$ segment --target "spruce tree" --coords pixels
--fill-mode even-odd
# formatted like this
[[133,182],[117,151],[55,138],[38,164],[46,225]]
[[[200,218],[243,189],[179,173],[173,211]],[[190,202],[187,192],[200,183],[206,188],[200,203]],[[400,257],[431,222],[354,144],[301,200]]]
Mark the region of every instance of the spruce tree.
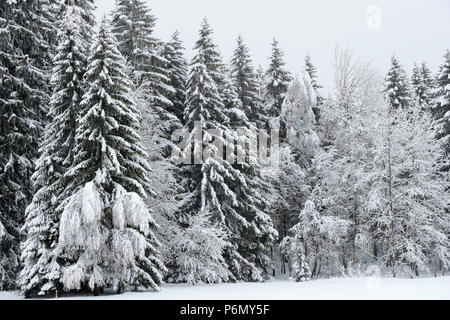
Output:
[[430,68],[429,69],[427,65],[424,60],[420,66],[420,71],[422,75],[423,82],[424,82],[428,89],[430,89],[434,88],[435,84],[435,82],[431,73]]
[[[133,74],[135,88],[137,96],[141,103],[146,105],[141,107],[144,118],[150,117],[150,113],[155,113],[158,119],[158,130],[161,130],[164,139],[168,140],[173,129],[179,125],[177,116],[172,113],[173,109],[173,104],[169,98],[170,95],[175,94],[175,90],[170,84],[170,78],[168,66],[169,61],[163,57],[161,41],[157,39],[153,36],[156,19],[152,14],[144,0],[118,0],[112,15],[113,32],[118,41],[119,49],[130,67]],[[170,144],[168,141],[162,143]]]
[[60,196],[63,192],[66,181],[63,177],[67,169],[72,163],[74,156],[75,131],[79,105],[83,92],[83,78],[87,59],[83,51],[87,45],[81,37],[79,27],[79,11],[74,7],[69,7],[59,37],[59,45],[53,61],[53,70],[51,78],[53,93],[50,100],[48,116],[49,122],[45,128],[44,135],[39,150],[39,158],[36,163],[36,169],[33,175],[33,180],[35,191],[32,202],[28,207],[26,213],[26,219],[23,229],[27,236],[22,246],[22,259],[24,267],[20,275],[20,285],[22,293],[26,296],[37,294],[50,294],[59,288],[60,266],[52,253],[58,241],[59,233],[59,221],[62,210],[57,208],[61,202]]
[[[166,270],[158,257],[158,248],[159,244],[154,235],[155,223],[142,200],[150,189],[148,176],[149,166],[145,159],[146,153],[141,145],[139,133],[141,116],[132,98],[132,84],[126,73],[125,60],[120,53],[108,22],[104,18],[93,44],[84,79],[90,85],[81,102],[81,110],[77,122],[73,163],[65,175],[68,180],[64,193],[66,198],[60,224],[60,234],[57,248],[58,256],[66,261],[63,277],[65,290],[87,288],[98,294],[104,286],[112,285],[120,289],[140,285],[157,289],[162,280],[161,272]],[[81,218],[73,220],[77,216]]]
[[446,160],[443,169],[447,171],[450,169],[450,50],[447,50],[444,56],[444,61],[440,68],[437,78],[437,88],[435,94],[434,102],[432,108],[434,117],[437,124],[437,137],[441,142],[445,152]]
[[[229,146],[230,142],[226,137],[231,134],[227,127],[230,123],[229,113],[233,113],[238,118],[246,115],[237,109],[233,111],[232,100],[226,100],[228,109],[224,106],[216,84],[208,71],[206,61],[211,61],[210,50],[200,47],[192,61],[187,84],[187,102],[185,114],[186,127],[190,131],[187,145],[186,154],[190,154],[192,144],[194,159],[201,160],[200,164],[186,165],[183,170],[187,178],[187,195],[182,207],[182,213],[189,215],[207,214],[211,216],[211,223],[218,223],[227,232],[228,242],[224,255],[225,259],[234,279],[261,281],[266,273],[266,268],[270,263],[267,253],[269,243],[273,240],[275,232],[271,226],[271,220],[261,209],[263,201],[257,192],[254,184],[244,172],[251,169],[250,164],[242,164],[240,168],[233,166],[230,159],[223,159],[223,150]],[[231,98],[233,89],[229,83],[223,87],[225,92],[229,93]],[[202,158],[203,150],[211,152]],[[236,122],[242,123],[246,118],[242,118]],[[221,78],[226,82],[226,78],[223,74]]]
[[414,92],[414,95],[420,104],[422,102],[423,84],[423,83],[419,66],[415,63],[412,70],[411,81],[411,86]]
[[[89,83],[88,90],[84,93],[80,107],[77,125],[74,162],[66,175],[74,180],[66,187],[66,190],[75,190],[86,183],[94,179],[99,168],[104,170],[106,183],[114,182],[121,185],[128,191],[132,191],[144,196],[149,188],[148,179],[146,178],[148,167],[146,160],[140,157],[146,153],[141,147],[139,141],[140,137],[136,131],[139,127],[140,114],[137,110],[131,94],[131,84],[127,75],[123,56],[117,50],[115,37],[109,32],[108,20],[104,20],[91,50],[88,60],[88,66],[84,78],[85,83]],[[101,126],[95,125],[97,120]]]
[[199,32],[199,38],[196,42],[194,48],[197,51],[202,50],[209,53],[205,57],[205,63],[207,71],[216,85],[219,94],[222,98],[222,93],[224,81],[224,68],[225,68],[222,57],[219,50],[217,46],[213,41],[212,37],[213,31],[207,19],[205,17],[202,21],[201,26]]
[[81,38],[88,42],[92,38],[94,31],[92,27],[95,25],[96,18],[94,12],[96,8],[94,0],[59,0],[62,2],[61,9],[61,14],[63,18],[69,7],[75,7],[79,10],[79,14],[80,20],[78,21],[79,25]]
[[426,89],[426,91],[423,97],[424,101],[428,104],[431,100],[435,86],[435,80],[429,68],[425,62],[422,62],[420,67],[421,71],[421,76]]
[[[136,73],[137,78],[141,77],[141,73],[149,70],[151,55],[158,46],[157,39],[153,37],[153,30],[155,26],[156,20],[143,0],[118,0],[116,4],[115,8],[112,14],[112,19],[113,31],[118,41],[119,50]],[[141,79],[135,79],[139,82]]]
[[[239,98],[235,85],[228,73],[225,75],[224,97],[225,112],[229,119],[228,132],[228,141],[232,141],[236,148],[231,158],[227,153],[227,160],[232,163],[232,167],[240,173],[245,180],[245,184],[236,186],[236,192],[239,202],[254,204],[237,211],[243,216],[252,221],[255,228],[245,232],[237,240],[245,253],[244,257],[254,257],[254,263],[263,278],[267,276],[269,269],[273,267],[273,263],[269,255],[271,253],[273,244],[277,237],[277,233],[273,225],[273,221],[268,214],[270,203],[266,198],[266,194],[270,189],[270,185],[265,179],[262,173],[262,165],[256,160],[257,154],[255,149],[251,150],[251,146],[258,130],[254,124],[247,117],[242,106],[242,102]],[[261,233],[255,232],[256,229],[261,230]],[[249,276],[240,278],[247,280]],[[233,273],[239,273],[238,268]],[[258,280],[255,278],[250,278],[250,280]]]
[[313,113],[314,111],[316,121],[320,119],[320,107],[323,103],[323,97],[319,94],[319,90],[323,87],[318,83],[317,78],[317,72],[316,67],[312,64],[310,55],[306,55],[305,60],[305,65],[304,69],[308,74],[311,80],[312,85],[316,93],[317,98],[317,102],[316,106],[313,107]]
[[400,63],[397,57],[393,56],[391,60],[391,65],[389,70],[385,78],[385,86],[384,90],[385,94],[385,97],[392,109],[403,108],[407,108],[410,104],[410,95],[409,82],[407,78],[406,73]]
[[[46,75],[51,74],[52,64],[52,58],[55,54],[58,43],[57,39],[59,27],[59,20],[60,18],[59,13],[61,9],[61,4],[59,1],[45,0],[35,1],[35,14],[31,15],[33,20],[30,24],[34,25],[34,31],[42,41],[42,45],[31,48],[30,49],[33,54],[31,55],[36,61],[35,65],[45,71]],[[47,89],[51,94],[51,89],[47,85]]]
[[281,109],[291,78],[290,73],[285,68],[285,63],[283,59],[283,53],[278,45],[278,41],[274,38],[272,42],[272,53],[269,59],[269,66],[266,72],[266,85],[265,92],[267,96],[268,104],[266,107],[268,117],[277,117],[281,114]]
[[260,115],[262,108],[258,95],[258,88],[256,76],[253,68],[251,59],[248,48],[244,42],[242,36],[238,36],[236,49],[234,51],[231,63],[231,67],[232,77],[238,92],[239,97],[242,103],[243,108],[249,120],[256,124],[258,126],[262,126]]
[[426,108],[431,98],[431,94],[433,87],[433,80],[431,77],[431,73],[424,61],[420,66],[416,64],[414,64],[411,77],[411,86],[413,90],[414,97],[422,108]]
[[[202,161],[202,155],[204,147],[206,147],[211,137],[206,134],[206,130],[217,130],[218,134],[213,138],[224,140],[219,136],[225,129],[224,125],[228,120],[224,112],[224,108],[215,83],[207,70],[206,63],[208,52],[199,49],[191,62],[190,69],[188,75],[186,108],[184,112],[184,118],[186,129],[190,131],[188,139],[186,143],[185,154],[187,166],[181,168],[186,180],[184,186],[187,194],[181,206],[181,217],[179,221],[188,221],[190,216],[194,216],[201,212],[205,214],[222,214],[216,192],[211,192],[212,186],[207,174],[205,161]],[[208,192],[215,196],[206,198],[206,190],[208,187],[211,191]],[[219,163],[213,162],[211,158],[211,168],[213,163],[216,168],[219,167]],[[213,206],[217,207],[211,212],[207,211]],[[214,170],[214,167],[209,169]]]
[[19,231],[23,222],[24,212],[31,199],[32,193],[31,176],[33,169],[33,162],[37,154],[38,142],[42,128],[41,121],[45,112],[48,99],[48,89],[45,69],[49,64],[49,45],[47,41],[42,35],[42,26],[49,25],[43,13],[41,6],[43,1],[1,1],[0,8],[0,98],[1,103],[0,122],[0,255],[0,289],[14,289],[19,263]]
[[179,37],[179,31],[174,31],[169,42],[165,44],[163,54],[164,58],[168,61],[167,67],[169,71],[170,82],[169,84],[173,87],[175,91],[169,94],[168,98],[172,102],[172,106],[167,110],[178,118],[181,124],[183,120],[183,115],[186,97],[187,64],[183,54],[184,48],[182,42]]

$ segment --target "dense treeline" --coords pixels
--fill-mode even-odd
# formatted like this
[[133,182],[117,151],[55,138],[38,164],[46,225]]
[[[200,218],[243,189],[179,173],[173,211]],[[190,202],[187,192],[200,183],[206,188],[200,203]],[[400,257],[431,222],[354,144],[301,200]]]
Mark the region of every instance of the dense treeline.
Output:
[[[19,290],[26,296],[92,292],[97,295],[110,288],[118,292],[143,287],[158,290],[162,282],[207,282],[262,281],[285,273],[300,281],[323,277],[359,275],[373,263],[392,276],[418,276],[422,274],[444,274],[450,267],[449,169],[450,165],[450,50],[446,52],[437,76],[423,62],[414,66],[410,78],[395,55],[384,79],[370,65],[354,57],[348,50],[335,50],[334,91],[325,97],[311,56],[305,58],[303,71],[287,71],[279,41],[273,38],[267,69],[255,68],[244,37],[238,36],[230,64],[225,63],[215,42],[212,27],[206,19],[202,20],[191,61],[186,60],[178,31],[166,42],[154,37],[156,20],[144,0],[117,0],[114,11],[95,26],[94,0],[3,0],[0,9],[0,290]],[[258,140],[259,154],[252,147],[257,136],[268,139],[267,148]]]

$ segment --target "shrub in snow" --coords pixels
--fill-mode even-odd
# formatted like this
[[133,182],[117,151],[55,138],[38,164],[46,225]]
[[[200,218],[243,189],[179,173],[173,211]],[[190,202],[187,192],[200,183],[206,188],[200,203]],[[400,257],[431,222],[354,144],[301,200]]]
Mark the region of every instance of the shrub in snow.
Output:
[[230,277],[230,273],[223,257],[223,252],[228,244],[226,240],[227,234],[224,229],[213,225],[210,220],[210,215],[204,214],[200,214],[189,218],[188,226],[184,229],[170,230],[175,231],[169,245],[169,257],[167,263],[173,270],[169,282],[186,282],[192,284],[199,282],[211,283],[224,282],[228,281]]
[[299,222],[289,230],[289,236],[285,237],[281,243],[281,247],[284,252],[289,255],[292,262],[291,269],[297,280],[298,281],[308,280],[311,275],[309,264],[313,266],[312,274],[316,274],[316,268],[320,268],[320,258],[329,257],[331,252],[336,252],[343,238],[346,234],[349,223],[345,220],[331,216],[323,216],[318,213],[314,204],[311,200],[307,200],[302,211],[299,213]]

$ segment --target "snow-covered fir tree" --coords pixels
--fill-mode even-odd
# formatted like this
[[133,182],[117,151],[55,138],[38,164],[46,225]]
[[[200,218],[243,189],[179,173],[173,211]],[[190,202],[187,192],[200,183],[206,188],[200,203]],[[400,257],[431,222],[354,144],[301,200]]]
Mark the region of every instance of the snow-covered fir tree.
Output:
[[445,159],[443,169],[449,172],[450,166],[450,50],[447,50],[444,56],[444,61],[440,68],[437,78],[437,86],[432,108],[433,114],[436,121],[436,125],[437,137],[441,143],[445,153],[444,155]]
[[243,108],[249,120],[253,122],[258,127],[263,126],[260,115],[262,111],[262,106],[258,92],[258,86],[256,77],[247,45],[244,42],[244,40],[240,34],[236,41],[236,47],[233,53],[231,64],[231,68],[232,78],[238,91],[238,95],[242,103]]
[[431,76],[431,72],[424,61],[420,66],[418,64],[414,64],[411,77],[411,86],[413,90],[413,95],[416,100],[421,107],[426,109],[430,101],[433,87],[433,80]]
[[422,80],[420,67],[415,63],[412,70],[411,79],[411,88],[413,89],[414,97],[418,99],[420,104],[421,101],[422,103],[423,84]]
[[89,41],[92,38],[94,31],[92,27],[95,25],[96,18],[95,17],[94,12],[96,8],[94,0],[59,0],[61,3],[61,15],[63,18],[69,7],[75,7],[79,10],[80,18],[79,24],[81,38],[85,41]]
[[[186,215],[210,214],[212,223],[218,223],[227,233],[228,241],[224,256],[229,269],[233,275],[232,279],[240,279],[252,281],[261,281],[267,271],[265,269],[268,263],[267,251],[274,234],[270,218],[261,209],[263,202],[256,190],[252,189],[250,178],[243,173],[244,169],[239,170],[223,156],[223,149],[229,147],[230,142],[226,138],[229,133],[228,125],[230,120],[225,109],[215,83],[208,71],[206,61],[211,61],[209,48],[199,47],[190,66],[187,88],[187,102],[185,116],[186,128],[190,131],[185,154],[189,156],[188,160],[194,159],[193,165],[188,165],[183,167],[187,180],[187,194],[182,206],[182,212]],[[249,168],[249,164],[243,164],[241,168]]]
[[432,98],[432,90],[435,86],[435,80],[433,76],[431,71],[426,63],[423,61],[420,66],[422,78],[424,83],[426,86],[431,92],[428,93],[427,97],[428,103],[431,98]]
[[273,221],[269,218],[268,213],[270,209],[270,202],[267,198],[267,194],[271,192],[271,185],[267,178],[263,173],[265,163],[257,160],[258,154],[255,149],[250,147],[254,142],[255,135],[258,131],[256,127],[247,117],[242,106],[242,102],[239,98],[237,90],[231,77],[228,73],[225,77],[224,98],[225,113],[229,119],[229,122],[227,136],[227,141],[233,141],[234,147],[232,155],[227,154],[227,160],[231,162],[234,169],[241,173],[245,180],[244,185],[236,187],[237,201],[244,203],[250,203],[255,205],[248,205],[244,207],[241,214],[249,219],[253,216],[255,228],[264,231],[259,235],[253,231],[245,233],[240,238],[235,240],[241,242],[241,248],[252,247],[257,241],[257,246],[255,250],[251,250],[251,254],[254,254],[256,258],[255,263],[262,271],[263,276],[267,275],[269,268],[273,268],[273,264],[268,254],[272,250],[273,243],[277,237],[277,233],[273,225]]
[[196,42],[194,48],[195,52],[201,50],[209,53],[205,57],[205,63],[207,71],[215,83],[220,96],[222,97],[222,93],[224,81],[224,70],[225,66],[220,52],[218,46],[214,43],[212,38],[213,32],[212,28],[205,17],[202,21],[199,31],[199,38]]
[[311,58],[308,54],[307,56],[306,54],[305,61],[304,71],[306,71],[311,79],[312,85],[316,93],[317,100],[317,104],[313,109],[316,119],[317,120],[321,119],[320,118],[320,107],[322,104],[324,99],[318,90],[322,88],[322,87],[318,82],[317,70],[315,66],[312,63]]
[[163,54],[164,57],[168,62],[167,66],[170,79],[170,85],[174,88],[174,92],[170,93],[168,97],[172,104],[168,111],[175,115],[182,124],[186,95],[187,65],[187,63],[184,57],[184,49],[183,44],[179,37],[179,32],[175,31],[172,35],[170,41],[164,45]]
[[400,108],[407,108],[411,101],[411,95],[409,86],[409,82],[405,71],[401,65],[397,57],[393,56],[391,59],[391,64],[388,72],[385,78],[385,86],[384,90],[386,99],[391,107],[395,109]]
[[172,240],[167,235],[176,217],[175,213],[177,207],[179,187],[176,175],[178,171],[176,167],[170,160],[170,149],[176,147],[171,140],[172,132],[182,126],[185,99],[186,65],[183,55],[183,47],[177,32],[168,43],[163,43],[154,37],[154,30],[156,19],[152,14],[145,1],[139,0],[116,1],[116,7],[112,15],[113,30],[119,42],[119,48],[126,59],[128,63],[129,70],[134,80],[133,90],[137,106],[143,116],[141,127],[142,142],[147,152],[147,158],[152,169],[148,175],[151,190],[146,202],[152,209],[152,213],[161,227],[158,231],[164,249],[170,250],[170,244]]
[[[191,63],[188,75],[186,108],[184,113],[186,126],[186,129],[190,131],[188,140],[184,149],[184,155],[187,166],[183,166],[181,169],[186,178],[184,186],[186,190],[186,194],[180,206],[181,209],[179,221],[186,223],[193,216],[200,214],[213,214],[221,213],[219,200],[217,198],[217,192],[212,192],[212,197],[206,198],[206,193],[208,186],[208,172],[206,166],[206,161],[210,161],[210,166],[223,168],[220,162],[213,162],[214,158],[206,160],[202,157],[203,149],[213,137],[206,133],[207,130],[214,130],[218,131],[213,138],[224,140],[221,136],[225,129],[224,125],[228,120],[224,112],[224,108],[215,83],[207,70],[206,64],[208,52],[199,48]],[[217,213],[208,211],[212,205],[216,206]],[[223,275],[217,275],[216,279],[220,279]],[[228,188],[225,184],[224,188]]]
[[265,109],[269,117],[276,117],[280,115],[281,111],[281,107],[291,79],[290,74],[285,68],[284,55],[279,46],[278,41],[274,38],[272,42],[272,50],[271,55],[269,58],[269,66],[266,72],[265,87],[266,101]]
[[[305,234],[298,223],[289,230],[290,236],[284,237],[281,243],[281,247],[283,252],[286,256],[291,257],[292,265],[291,269],[295,279],[298,282],[302,282],[310,280],[311,276],[311,272],[306,258],[305,251]],[[301,218],[308,216],[314,216],[318,214],[315,210],[314,204],[310,201],[305,202],[305,208],[301,212]],[[306,219],[300,219],[305,223],[309,223],[303,220]]]
[[79,27],[80,23],[80,13],[76,7],[68,7],[64,23],[60,32],[57,52],[53,62],[54,66],[51,79],[51,84],[54,89],[50,100],[48,116],[49,121],[45,129],[44,135],[39,150],[39,158],[36,162],[36,169],[33,175],[35,191],[32,202],[27,208],[26,219],[23,230],[27,236],[22,246],[22,258],[24,266],[20,276],[20,284],[22,293],[27,296],[34,294],[48,294],[59,289],[59,263],[52,255],[52,250],[56,247],[59,235],[59,221],[62,210],[57,208],[61,202],[59,196],[64,192],[65,183],[63,176],[67,169],[73,163],[76,121],[83,92],[83,78],[87,59],[83,51],[86,46],[85,40],[81,38]]
[[158,128],[163,134],[161,142],[170,145],[169,141],[171,132],[174,128],[179,127],[179,121],[176,115],[172,112],[173,104],[169,97],[170,95],[175,94],[175,90],[170,84],[170,78],[168,66],[169,61],[163,57],[163,47],[161,41],[154,37],[154,30],[156,19],[152,14],[145,1],[141,0],[118,0],[112,15],[112,22],[114,34],[118,40],[120,51],[125,58],[133,73],[134,83],[140,101],[146,105],[141,110],[145,119],[150,113],[154,113],[158,118]]
[[[148,176],[151,187],[151,196],[147,200],[148,205],[155,209],[154,214],[163,221],[173,215],[176,205],[177,184],[174,177],[175,167],[169,160],[170,150],[174,146],[171,140],[172,131],[181,127],[182,117],[184,109],[185,90],[184,86],[185,68],[182,54],[183,46],[176,35],[169,43],[164,44],[154,36],[154,29],[156,20],[144,0],[122,0],[116,2],[116,6],[112,14],[112,23],[113,31],[119,43],[119,49],[127,61],[129,71],[134,79],[133,92],[137,106],[142,115],[141,130],[142,142],[148,154],[147,158],[152,169]],[[162,235],[165,230],[161,230]]]
[[148,176],[149,166],[145,159],[146,153],[141,145],[139,136],[140,116],[132,98],[132,84],[126,73],[125,60],[119,52],[116,41],[110,29],[108,20],[104,19],[94,40],[84,80],[91,85],[83,96],[80,113],[77,122],[74,162],[65,175],[69,181],[64,192],[68,199],[63,203],[64,209],[61,219],[59,241],[56,251],[58,256],[65,261],[62,271],[62,280],[65,290],[89,289],[98,295],[105,286],[115,286],[119,291],[132,285],[148,287],[158,290],[165,268],[159,258],[158,242],[154,234],[155,224],[143,200],[150,189]]
[[34,167],[33,162],[37,155],[38,141],[42,128],[42,124],[48,100],[48,90],[46,70],[50,66],[51,51],[47,39],[42,36],[41,28],[51,27],[50,16],[44,15],[45,2],[37,0],[31,1],[2,1],[0,5],[0,98],[2,109],[0,117],[0,255],[0,287],[4,289],[12,289],[16,286],[15,282],[19,266],[19,232],[23,219],[25,209],[31,199],[32,193],[31,175]]
[[134,80],[141,84],[142,73],[149,72],[152,55],[158,47],[158,40],[153,37],[153,31],[156,23],[156,19],[151,13],[145,1],[139,0],[118,0],[112,14],[112,21],[113,31],[118,41],[119,49],[136,74]]

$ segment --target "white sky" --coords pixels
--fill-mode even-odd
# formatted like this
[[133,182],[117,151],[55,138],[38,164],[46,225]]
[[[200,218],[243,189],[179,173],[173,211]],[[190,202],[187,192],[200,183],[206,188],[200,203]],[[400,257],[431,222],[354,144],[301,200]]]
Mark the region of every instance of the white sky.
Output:
[[[318,71],[319,80],[324,86],[324,93],[333,87],[334,49],[336,45],[350,48],[358,57],[371,62],[381,73],[385,74],[394,51],[409,73],[414,62],[425,60],[435,73],[442,60],[445,49],[450,48],[450,0],[307,0],[146,0],[157,20],[155,35],[166,41],[174,30],[179,30],[186,49],[186,57],[190,59],[194,44],[198,37],[198,30],[203,17],[207,17],[214,31],[214,40],[219,45],[226,63],[230,60],[234,48],[237,35],[242,34],[250,49],[255,66],[260,64],[266,67],[270,49],[271,39],[275,36],[284,52],[288,69],[295,73],[302,69],[305,54],[309,53]],[[380,29],[369,29],[367,22],[369,15],[366,10],[375,4],[380,10]],[[115,4],[115,0],[96,0],[98,17],[108,14]]]

